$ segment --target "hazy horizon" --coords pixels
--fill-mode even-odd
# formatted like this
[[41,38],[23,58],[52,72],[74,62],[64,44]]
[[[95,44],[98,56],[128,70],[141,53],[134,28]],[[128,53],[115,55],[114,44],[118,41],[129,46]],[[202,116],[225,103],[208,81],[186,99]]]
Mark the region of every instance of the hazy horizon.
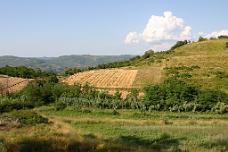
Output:
[[115,55],[109,54],[111,55],[105,54],[62,54],[64,55],[52,56],[22,56],[18,55],[20,56],[16,55],[0,55],[0,57],[9,56],[19,57],[24,58],[55,58],[63,56],[136,56],[141,54],[113,54]]

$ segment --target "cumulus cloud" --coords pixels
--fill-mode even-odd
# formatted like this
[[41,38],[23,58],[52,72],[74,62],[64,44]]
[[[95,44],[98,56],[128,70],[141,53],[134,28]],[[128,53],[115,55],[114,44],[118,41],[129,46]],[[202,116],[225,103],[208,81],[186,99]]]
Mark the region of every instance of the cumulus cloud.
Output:
[[222,35],[227,36],[228,36],[228,30],[220,30],[222,31],[213,32],[208,34],[204,34],[207,35],[204,37],[208,38],[212,38],[211,37],[217,38],[217,37]]
[[[125,39],[125,43],[130,44],[135,43],[139,43],[141,42],[154,44],[158,46],[169,46],[167,45],[174,41],[187,39],[191,39],[191,34],[192,28],[189,26],[185,25],[184,20],[173,15],[171,11],[168,11],[164,12],[163,16],[158,16],[152,15],[149,20],[145,28],[142,32],[129,32]],[[160,42],[165,42],[164,45]]]
[[132,43],[139,43],[139,42],[141,38],[141,34],[136,32],[132,32],[128,33],[128,34],[125,39],[125,43],[129,44]]

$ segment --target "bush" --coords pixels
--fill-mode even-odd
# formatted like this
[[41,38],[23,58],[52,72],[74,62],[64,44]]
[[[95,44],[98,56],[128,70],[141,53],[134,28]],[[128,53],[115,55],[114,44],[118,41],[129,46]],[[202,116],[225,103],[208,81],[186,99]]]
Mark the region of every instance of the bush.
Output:
[[154,55],[154,51],[153,50],[150,50],[146,51],[142,57],[144,59],[146,59]]
[[202,37],[201,35],[198,40],[198,42],[205,41],[208,39]]
[[64,110],[67,106],[67,104],[66,103],[61,101],[57,101],[55,104],[55,108],[57,111],[62,110]]
[[226,42],[225,45],[226,48],[228,48],[228,42]]
[[30,110],[22,110],[18,111],[13,111],[9,113],[2,115],[5,117],[9,117],[19,121],[21,125],[33,125],[43,123],[48,123],[48,119],[43,117],[39,115],[35,112]]
[[228,105],[226,105],[226,104],[222,102],[218,102],[212,109],[212,111],[220,114],[227,113],[228,111]]
[[48,72],[50,73],[46,72],[43,72],[39,69],[35,70],[31,68],[28,68],[24,66],[13,67],[11,66],[4,66],[6,67],[1,67],[0,70],[0,74],[6,75],[14,77],[31,78],[42,77],[46,77],[55,75],[54,73]]
[[177,48],[187,44],[191,42],[189,41],[186,40],[182,41],[177,41],[175,45],[171,47],[171,50],[173,50]]
[[[219,108],[220,113],[224,113],[227,112],[228,99],[228,95],[225,93],[221,91],[217,90],[201,90],[195,86],[190,85],[182,81],[175,78],[170,78],[163,82],[165,83],[158,85],[154,85],[145,87],[144,92],[145,94],[144,99],[144,103],[147,109],[151,111],[154,110],[159,110],[180,111],[200,111],[204,112],[207,111],[211,111],[213,108],[218,110]],[[218,103],[223,103],[225,104],[215,106]]]
[[8,97],[1,97],[0,100],[0,113],[7,112],[14,110],[27,109],[33,108],[35,106],[34,103],[27,101],[24,97],[16,98],[16,99]]
[[222,35],[218,36],[218,39],[228,39],[228,36],[226,35]]
[[120,115],[120,114],[115,108],[112,113],[114,115]]
[[79,68],[68,68],[64,70],[65,75],[71,75],[81,72],[83,72],[85,69],[84,70]]
[[228,95],[225,93],[221,91],[215,90],[202,90],[204,91],[200,91],[199,95],[197,97],[197,103],[200,105],[198,109],[200,111],[204,111],[202,112],[209,110],[211,110],[218,102],[222,102],[223,103],[228,104]]
[[54,86],[53,84],[40,82],[35,82],[31,83],[24,89],[22,94],[24,94],[27,98],[27,100],[32,102],[36,103],[37,107],[38,105],[47,104],[53,102],[54,102],[53,86]]

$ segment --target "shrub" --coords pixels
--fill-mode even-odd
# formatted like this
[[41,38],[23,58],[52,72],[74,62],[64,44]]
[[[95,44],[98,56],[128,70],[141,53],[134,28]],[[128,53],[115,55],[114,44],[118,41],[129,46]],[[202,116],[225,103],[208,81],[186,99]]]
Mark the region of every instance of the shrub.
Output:
[[84,70],[79,68],[68,68],[64,70],[65,75],[71,75],[81,72],[83,72],[85,69]]
[[187,44],[191,42],[189,41],[186,40],[182,41],[177,41],[175,45],[171,47],[171,50],[173,50],[177,48]]
[[205,41],[208,39],[202,37],[201,35],[198,40],[198,42]]
[[217,90],[202,90],[204,91],[200,91],[199,95],[197,97],[197,102],[199,105],[198,110],[203,111],[211,110],[218,102],[222,102],[226,104],[228,104],[228,95],[225,93],[221,91]]
[[23,125],[33,125],[43,123],[48,123],[48,119],[44,117],[41,116],[35,112],[30,110],[22,110],[18,111],[13,111],[9,113],[2,115],[5,116],[19,120],[19,122]]
[[226,35],[222,35],[218,36],[218,39],[228,39],[228,36]]
[[142,57],[144,59],[146,59],[154,55],[154,51],[153,50],[150,50],[146,51]]
[[57,111],[62,110],[64,110],[67,106],[67,104],[66,103],[61,101],[57,101],[55,104],[55,108]]
[[53,102],[54,102],[53,88],[54,85],[49,83],[45,83],[38,81],[40,82],[35,82],[31,83],[23,90],[23,94],[27,97],[27,100],[35,103],[38,105],[47,104]]
[[228,105],[224,104],[226,103],[221,102],[217,102],[217,103],[212,109],[213,112],[216,112],[220,114],[227,113],[228,111]]
[[115,108],[112,113],[114,115],[120,115],[120,114]]
[[14,77],[31,78],[42,77],[46,77],[51,76],[56,74],[49,72],[43,72],[39,69],[35,70],[31,68],[28,68],[24,66],[22,66],[14,67],[10,66],[6,65],[8,66],[2,67],[0,69],[0,74],[2,74]]
[[48,82],[51,83],[58,83],[59,81],[56,75],[53,75],[48,77]]
[[15,98],[5,97],[1,97],[0,100],[0,113],[7,112],[14,110],[27,109],[33,108],[35,106],[34,103],[27,101],[22,95],[22,97],[14,99]]
[[[180,111],[206,111],[210,110],[214,107],[216,103],[221,102],[223,102],[225,106],[226,105],[228,104],[228,95],[225,93],[221,91],[215,90],[201,90],[198,88],[194,86],[188,84],[183,81],[179,80],[175,78],[170,78],[166,80],[165,80],[163,84],[159,85],[157,85],[147,86],[144,90],[145,95],[144,98],[144,103],[147,108],[151,111],[152,110],[159,110]],[[221,110],[225,112],[227,111],[225,110]],[[225,109],[227,108],[222,108]]]
[[226,42],[225,45],[226,48],[228,48],[228,42]]

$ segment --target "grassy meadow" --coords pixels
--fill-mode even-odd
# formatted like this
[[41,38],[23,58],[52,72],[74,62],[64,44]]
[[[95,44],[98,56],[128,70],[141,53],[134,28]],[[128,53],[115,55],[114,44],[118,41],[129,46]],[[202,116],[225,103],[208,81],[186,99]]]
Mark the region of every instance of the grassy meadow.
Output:
[[228,115],[223,113],[223,115],[211,113],[193,113],[151,112],[142,112],[138,110],[122,110],[114,111],[111,109],[89,109],[73,110],[69,108],[62,111],[55,111],[53,107],[47,106],[34,109],[35,112],[49,119],[47,124],[43,123],[35,125],[0,130],[0,146],[2,151],[228,151],[228,136],[227,132],[228,128]]
[[181,78],[188,82],[199,86],[206,89],[215,89],[222,90],[228,92],[228,49],[226,46],[228,39],[217,39],[215,40],[208,40],[200,42],[195,42],[188,44],[182,46],[177,48],[172,52],[167,54],[165,53],[161,53],[156,55],[152,54],[152,56],[142,60],[140,60],[135,64],[137,67],[138,73],[135,80],[134,85],[140,88],[148,84],[161,83],[167,77],[165,67],[171,67],[192,66],[196,66],[200,67],[191,71],[179,71],[177,72],[187,73],[191,75],[191,77],[187,77]]

